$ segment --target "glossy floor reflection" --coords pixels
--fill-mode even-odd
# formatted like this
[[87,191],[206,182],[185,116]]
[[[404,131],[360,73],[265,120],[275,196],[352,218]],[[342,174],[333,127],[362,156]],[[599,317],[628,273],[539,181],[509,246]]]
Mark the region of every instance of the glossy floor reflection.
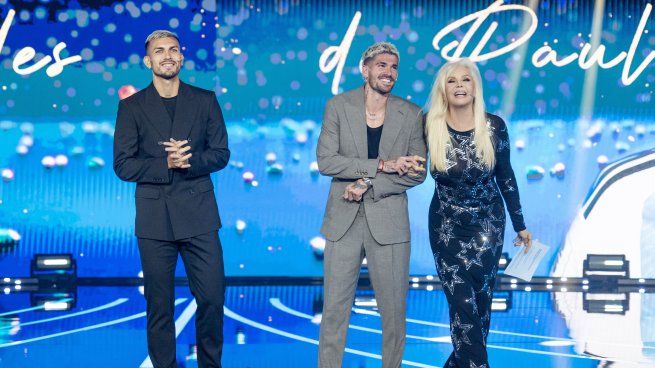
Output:
[[[588,313],[590,300],[619,298],[601,294],[591,297],[578,292],[542,292],[510,291],[497,293],[499,310],[493,313],[488,345],[492,367],[655,367],[655,347],[653,311],[655,293],[629,293],[624,313]],[[145,337],[145,302],[137,287],[85,287],[67,295],[51,295],[20,292],[0,295],[0,367],[148,367]],[[314,367],[316,361],[322,290],[320,286],[233,286],[228,288],[225,312],[225,345],[223,362],[225,367]],[[451,352],[446,301],[440,290],[412,289],[409,294],[406,347],[404,367],[440,367]],[[343,367],[380,367],[380,318],[372,304],[372,291],[360,288],[353,311]],[[176,324],[179,332],[177,350],[180,367],[197,367],[193,352],[195,340],[194,318],[195,304],[186,287],[179,287],[177,291]]]

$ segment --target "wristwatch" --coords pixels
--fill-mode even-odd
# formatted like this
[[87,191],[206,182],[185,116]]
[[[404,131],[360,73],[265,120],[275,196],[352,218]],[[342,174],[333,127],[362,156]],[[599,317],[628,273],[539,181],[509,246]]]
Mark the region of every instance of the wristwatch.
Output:
[[362,178],[363,182],[369,187],[372,187],[373,184],[371,179],[367,177],[363,177],[365,178]]

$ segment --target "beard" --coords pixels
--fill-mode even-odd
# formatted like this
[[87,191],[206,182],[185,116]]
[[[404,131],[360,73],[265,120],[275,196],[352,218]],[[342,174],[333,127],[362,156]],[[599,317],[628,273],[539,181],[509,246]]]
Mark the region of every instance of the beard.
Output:
[[371,89],[381,94],[389,94],[395,85],[395,79],[391,78],[392,83],[388,86],[384,84],[378,79],[381,77],[377,77],[372,79],[368,79],[368,84]]
[[153,68],[153,73],[158,77],[169,80],[174,78],[178,76],[180,70],[181,69],[177,68],[169,71],[155,70]]
[[154,68],[152,69],[155,76],[165,79],[169,80],[174,78],[177,77],[181,69],[181,64],[179,63],[175,63],[176,67],[169,70],[167,70],[160,66],[161,67]]

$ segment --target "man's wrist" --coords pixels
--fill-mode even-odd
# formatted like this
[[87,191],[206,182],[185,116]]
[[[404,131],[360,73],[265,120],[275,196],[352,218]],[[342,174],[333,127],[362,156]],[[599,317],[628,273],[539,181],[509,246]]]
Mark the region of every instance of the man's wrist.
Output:
[[385,164],[384,160],[380,159],[378,164],[377,171],[378,172],[382,172],[384,168],[384,162]]

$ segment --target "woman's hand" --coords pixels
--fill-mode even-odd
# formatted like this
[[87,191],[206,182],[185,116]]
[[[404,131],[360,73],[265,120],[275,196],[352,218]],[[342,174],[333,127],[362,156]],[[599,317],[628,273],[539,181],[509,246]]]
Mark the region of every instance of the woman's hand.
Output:
[[532,245],[532,235],[526,228],[518,233],[516,238],[515,238],[513,242],[515,246],[521,246],[521,245],[525,246],[524,252],[527,253]]

